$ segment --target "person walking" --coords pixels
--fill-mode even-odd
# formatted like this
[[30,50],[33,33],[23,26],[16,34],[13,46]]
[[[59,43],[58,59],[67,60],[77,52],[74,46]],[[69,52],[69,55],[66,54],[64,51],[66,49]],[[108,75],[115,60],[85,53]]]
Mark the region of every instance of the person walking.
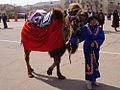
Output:
[[25,21],[26,21],[28,17],[27,18],[27,14],[26,12],[24,17]]
[[3,29],[8,28],[7,23],[7,17],[5,13],[2,13],[2,19],[4,27],[5,28]]
[[102,29],[105,22],[105,17],[103,12],[102,11],[101,9],[100,12],[98,14],[98,18],[99,24],[101,27]]
[[117,31],[118,26],[119,28],[119,18],[118,11],[116,10],[114,10],[113,16],[112,27],[115,28],[116,33]]
[[98,18],[95,16],[91,16],[91,18],[90,16],[87,24],[83,26],[82,32],[79,36],[80,41],[84,41],[84,47],[83,45],[84,50],[85,66],[85,73],[86,85],[89,90],[90,90],[94,87],[91,86],[93,85],[99,86],[99,83],[96,82],[97,78],[101,77],[100,76],[99,67],[99,54],[100,48],[103,43],[105,39],[104,31],[103,30],[98,24]]
[[[0,24],[1,22],[1,12],[0,14]],[[1,30],[1,26],[0,28]]]
[[108,12],[107,19],[110,20],[111,20],[111,17],[112,13],[110,12]]
[[0,14],[0,24],[1,22],[1,12]]

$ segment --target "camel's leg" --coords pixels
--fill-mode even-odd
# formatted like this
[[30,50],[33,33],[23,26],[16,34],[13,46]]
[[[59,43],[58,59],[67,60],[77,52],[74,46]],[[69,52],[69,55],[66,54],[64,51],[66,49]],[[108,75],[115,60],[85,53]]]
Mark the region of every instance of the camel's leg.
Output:
[[60,71],[60,60],[62,60],[58,57],[54,57],[54,63],[48,68],[47,73],[48,75],[52,75],[52,72],[55,67],[57,67],[57,74],[59,79],[65,79],[65,76],[62,75]]
[[62,80],[66,78],[66,77],[61,74],[60,69],[60,65],[61,57],[56,57],[55,56],[54,61],[57,67],[57,73],[58,79],[61,79]]
[[30,79],[31,78],[34,77],[32,73],[34,71],[31,67],[29,61],[29,56],[31,51],[24,49],[25,55],[25,59],[28,71],[28,75]]
[[54,62],[48,69],[47,72],[48,75],[52,75],[52,72],[56,65]]

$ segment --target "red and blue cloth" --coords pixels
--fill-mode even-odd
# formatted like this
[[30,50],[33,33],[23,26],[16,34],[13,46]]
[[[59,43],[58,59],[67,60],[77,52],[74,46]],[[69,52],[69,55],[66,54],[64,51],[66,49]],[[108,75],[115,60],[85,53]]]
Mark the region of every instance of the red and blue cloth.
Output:
[[60,48],[62,46],[63,46],[64,41],[63,38],[62,34],[62,30],[64,23],[64,21],[61,21],[57,19],[52,19],[51,23],[47,26],[43,28],[35,25],[36,24],[31,23],[27,20],[22,30],[22,42],[25,49],[35,51],[41,51],[45,52],[46,51],[50,51]]

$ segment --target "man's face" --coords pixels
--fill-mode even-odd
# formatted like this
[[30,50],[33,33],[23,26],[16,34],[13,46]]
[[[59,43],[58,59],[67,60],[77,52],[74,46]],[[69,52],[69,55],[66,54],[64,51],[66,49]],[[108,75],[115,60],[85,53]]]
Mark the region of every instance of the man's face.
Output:
[[90,20],[90,24],[93,26],[96,26],[94,25],[98,24],[98,20],[94,18],[95,19]]

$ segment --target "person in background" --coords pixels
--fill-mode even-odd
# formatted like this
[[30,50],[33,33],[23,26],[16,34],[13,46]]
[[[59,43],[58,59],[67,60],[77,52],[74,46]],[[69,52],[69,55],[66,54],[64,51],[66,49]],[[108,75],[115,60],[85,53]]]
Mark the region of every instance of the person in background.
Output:
[[89,17],[93,16],[92,12],[89,11],[88,13],[88,17]]
[[115,28],[116,33],[117,31],[118,26],[119,28],[119,18],[118,11],[116,10],[114,10],[113,16],[112,27]]
[[4,27],[5,28],[3,29],[8,28],[7,23],[7,17],[5,13],[2,13],[2,19]]
[[26,22],[27,18],[27,13],[25,13],[25,18],[24,16]]
[[102,11],[101,9],[100,12],[98,14],[98,19],[100,27],[103,28],[103,26],[105,22],[105,16],[103,12]]
[[85,73],[86,85],[89,90],[91,90],[93,88],[92,85],[99,86],[99,83],[97,83],[97,78],[101,77],[100,76],[99,67],[99,54],[100,48],[103,43],[105,39],[105,37],[103,29],[99,26],[98,21],[98,17],[94,16],[90,16],[92,17],[89,17],[88,22],[85,26],[84,24],[81,34],[79,36],[80,41],[84,41],[84,45],[83,47],[84,51],[85,65]]
[[1,22],[1,12],[0,14],[0,24]]
[[[0,24],[1,22],[1,12],[0,14]],[[1,26],[0,28],[1,30]]]
[[110,11],[107,16],[107,19],[110,20],[111,20],[111,17],[112,13]]

